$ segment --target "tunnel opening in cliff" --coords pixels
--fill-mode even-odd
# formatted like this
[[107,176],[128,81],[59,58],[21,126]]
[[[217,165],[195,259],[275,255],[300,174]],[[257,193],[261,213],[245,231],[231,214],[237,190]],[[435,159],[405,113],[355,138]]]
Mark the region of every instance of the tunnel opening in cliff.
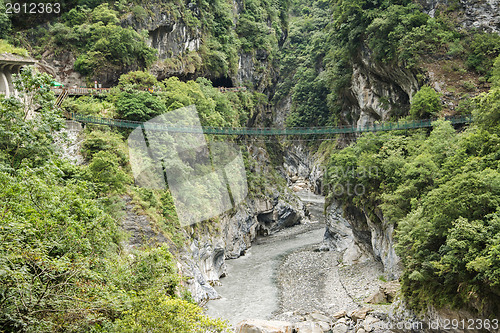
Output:
[[230,88],[234,87],[234,85],[232,79],[229,77],[219,77],[217,78],[213,78],[212,80],[214,88],[215,87],[221,87]]

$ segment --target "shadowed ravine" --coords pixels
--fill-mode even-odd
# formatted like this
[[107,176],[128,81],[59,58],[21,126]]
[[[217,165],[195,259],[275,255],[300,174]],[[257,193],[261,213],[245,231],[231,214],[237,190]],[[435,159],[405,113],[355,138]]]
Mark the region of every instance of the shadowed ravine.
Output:
[[324,219],[322,215],[324,198],[320,196],[306,194],[301,196],[302,200],[309,205],[312,224],[300,225],[282,231],[268,237],[258,239],[244,256],[234,260],[227,260],[227,276],[221,280],[222,285],[215,288],[221,294],[221,299],[210,301],[207,305],[207,314],[211,316],[226,319],[233,325],[244,319],[270,319],[273,313],[279,309],[279,294],[276,282],[276,274],[283,257],[305,247],[321,243],[325,231]]

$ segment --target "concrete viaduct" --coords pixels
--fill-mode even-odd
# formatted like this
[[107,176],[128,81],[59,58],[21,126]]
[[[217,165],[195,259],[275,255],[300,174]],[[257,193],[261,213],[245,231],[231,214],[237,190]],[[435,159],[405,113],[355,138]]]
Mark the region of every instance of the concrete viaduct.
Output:
[[14,88],[12,80],[12,74],[18,74],[23,66],[33,65],[37,62],[33,58],[18,56],[18,55],[3,53],[5,54],[0,54],[0,95],[5,95],[5,97],[17,96],[17,92]]

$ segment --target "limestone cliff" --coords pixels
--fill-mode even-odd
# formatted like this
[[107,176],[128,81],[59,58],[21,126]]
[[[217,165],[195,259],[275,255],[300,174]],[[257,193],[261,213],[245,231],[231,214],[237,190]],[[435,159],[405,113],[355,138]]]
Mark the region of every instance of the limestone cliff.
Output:
[[407,114],[412,96],[419,90],[419,84],[416,78],[416,74],[409,70],[399,66],[373,61],[372,52],[368,47],[364,47],[361,51],[358,58],[353,64],[353,71],[350,88],[348,92],[348,99],[350,103],[344,106],[343,115],[344,120],[350,119],[358,127],[362,127],[373,124],[376,121],[387,121],[390,117],[401,116]]

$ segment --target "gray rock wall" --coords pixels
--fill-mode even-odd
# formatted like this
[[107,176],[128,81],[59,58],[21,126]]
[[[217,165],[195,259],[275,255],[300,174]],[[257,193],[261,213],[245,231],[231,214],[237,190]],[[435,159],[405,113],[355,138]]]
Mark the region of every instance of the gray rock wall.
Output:
[[500,13],[499,9],[500,3],[498,0],[420,0],[419,2],[423,7],[424,11],[433,18],[438,10],[443,10],[452,9],[457,11],[458,16],[457,18],[459,25],[467,29],[476,28],[488,32],[500,32]]
[[368,259],[373,257],[381,261],[384,267],[384,271],[388,279],[394,279],[398,278],[401,272],[401,265],[399,257],[396,254],[394,248],[394,225],[382,219],[375,221],[371,220],[367,213],[355,207],[341,205],[338,201],[333,201],[329,206],[327,210],[327,229],[325,235],[325,242],[324,247],[338,251],[343,252],[343,264],[354,264],[366,261]]

